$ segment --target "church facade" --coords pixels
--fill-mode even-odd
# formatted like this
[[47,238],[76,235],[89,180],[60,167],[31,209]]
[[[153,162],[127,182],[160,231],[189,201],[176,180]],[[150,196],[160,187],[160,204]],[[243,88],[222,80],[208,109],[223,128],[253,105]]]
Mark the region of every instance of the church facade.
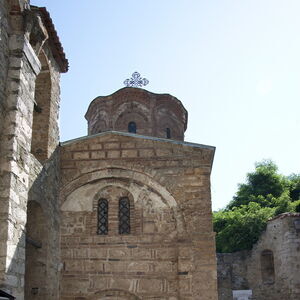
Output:
[[68,62],[47,9],[30,6],[26,0],[0,2],[1,19],[0,62],[2,70],[0,80],[0,194],[1,199],[0,216],[0,289],[19,299],[163,299],[167,300],[184,299],[217,299],[217,273],[210,193],[210,177],[215,147],[184,142],[184,132],[187,126],[187,111],[178,99],[168,94],[155,94],[139,88],[126,87],[108,96],[95,98],[91,103],[86,114],[89,135],[59,144],[58,118],[59,102],[59,76],[68,70]]

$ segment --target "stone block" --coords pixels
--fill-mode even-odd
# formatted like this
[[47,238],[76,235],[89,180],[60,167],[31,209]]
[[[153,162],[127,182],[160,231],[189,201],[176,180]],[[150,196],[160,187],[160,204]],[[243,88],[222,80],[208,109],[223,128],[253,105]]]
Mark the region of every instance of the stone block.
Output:
[[125,158],[132,158],[137,157],[137,150],[122,150],[122,157]]
[[116,151],[110,150],[111,151],[107,151],[107,158],[119,158],[120,156],[120,151]]
[[89,152],[85,151],[81,152],[74,152],[73,154],[73,158],[77,160],[85,159],[89,159],[90,155]]
[[105,158],[106,154],[105,151],[95,151],[91,152],[91,158],[94,159],[101,159]]

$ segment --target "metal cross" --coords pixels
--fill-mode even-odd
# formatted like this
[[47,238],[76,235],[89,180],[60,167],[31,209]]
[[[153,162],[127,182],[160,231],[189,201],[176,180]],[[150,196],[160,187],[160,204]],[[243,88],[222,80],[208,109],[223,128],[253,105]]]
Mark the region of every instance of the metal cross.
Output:
[[140,87],[145,86],[150,82],[145,78],[141,78],[141,77],[140,73],[136,72],[135,72],[131,75],[133,76],[129,79],[127,79],[124,81],[124,85],[128,87]]

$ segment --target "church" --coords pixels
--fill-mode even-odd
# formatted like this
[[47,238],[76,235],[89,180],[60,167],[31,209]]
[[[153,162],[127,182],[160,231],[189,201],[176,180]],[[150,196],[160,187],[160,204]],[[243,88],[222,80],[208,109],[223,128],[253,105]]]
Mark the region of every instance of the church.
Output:
[[215,150],[212,146],[184,142],[184,133],[187,127],[188,114],[180,100],[168,94],[156,94],[142,88],[135,81],[140,78],[137,72],[127,86],[110,95],[97,97],[90,104],[85,115],[89,135],[60,143],[58,122],[60,95],[60,74],[68,71],[68,61],[48,11],[44,8],[32,6],[25,0],[0,1],[0,67],[0,233],[0,299],[55,299],[68,300],[109,299],[214,300],[218,299],[217,284],[217,268],[211,208],[210,178]]

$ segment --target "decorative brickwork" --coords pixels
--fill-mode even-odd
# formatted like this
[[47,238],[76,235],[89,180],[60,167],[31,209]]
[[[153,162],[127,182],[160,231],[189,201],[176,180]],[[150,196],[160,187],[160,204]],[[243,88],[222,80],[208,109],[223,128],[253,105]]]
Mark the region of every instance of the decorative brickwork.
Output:
[[[128,132],[130,122],[136,123],[136,133],[139,134],[164,138],[170,138],[177,140],[183,140],[185,131],[187,126],[187,112],[181,103],[178,99],[168,94],[155,94],[145,90],[136,88],[123,88],[109,96],[98,97],[92,101],[85,116],[88,121],[88,134],[94,134],[111,130]],[[166,131],[169,127],[169,137]]]

